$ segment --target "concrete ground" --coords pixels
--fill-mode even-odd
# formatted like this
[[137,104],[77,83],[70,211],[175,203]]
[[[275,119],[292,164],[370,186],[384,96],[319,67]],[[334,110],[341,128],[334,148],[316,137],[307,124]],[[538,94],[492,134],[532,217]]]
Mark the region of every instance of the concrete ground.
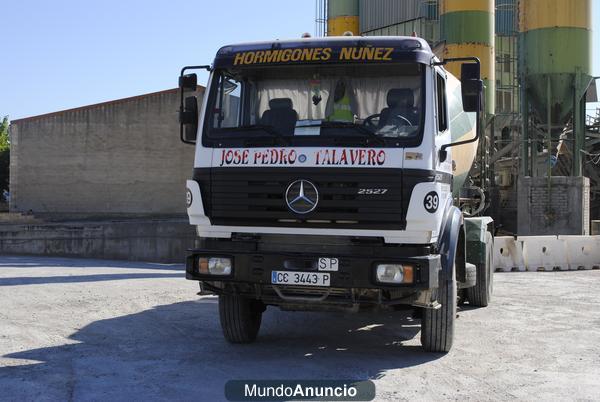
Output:
[[212,401],[224,399],[224,383],[230,379],[372,379],[376,384],[377,400],[600,400],[600,271],[496,273],[494,304],[485,309],[461,308],[459,314],[455,346],[448,355],[423,353],[419,345],[419,324],[404,313],[357,314],[287,313],[268,308],[257,343],[250,345],[229,345],[221,336],[215,297],[197,297],[197,284],[183,279],[183,266],[58,258],[0,257],[0,400],[200,400]]

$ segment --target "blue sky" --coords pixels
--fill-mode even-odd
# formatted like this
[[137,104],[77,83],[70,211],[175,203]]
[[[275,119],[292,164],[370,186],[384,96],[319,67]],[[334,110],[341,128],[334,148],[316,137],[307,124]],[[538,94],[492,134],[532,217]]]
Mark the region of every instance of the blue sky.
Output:
[[[314,33],[314,0],[240,0],[160,1],[120,0],[88,1],[56,0],[50,1],[11,0],[3,2],[0,41],[2,56],[0,63],[0,117],[6,115],[14,119],[176,87],[180,67],[192,64],[210,64],[217,49],[223,44],[254,40],[298,37],[304,32]],[[600,21],[600,0],[594,2],[593,17],[595,27]],[[593,69],[594,75],[600,75],[600,50],[594,56]],[[600,25],[594,33],[594,49],[600,48]]]
[[0,45],[2,55],[0,65],[0,116],[8,115],[13,119],[176,87],[181,66],[197,64],[210,64],[218,47],[231,42],[277,38],[300,37],[303,32],[314,32],[314,1],[264,0],[193,1],[87,0],[83,1],[63,0],[10,0],[2,3]]

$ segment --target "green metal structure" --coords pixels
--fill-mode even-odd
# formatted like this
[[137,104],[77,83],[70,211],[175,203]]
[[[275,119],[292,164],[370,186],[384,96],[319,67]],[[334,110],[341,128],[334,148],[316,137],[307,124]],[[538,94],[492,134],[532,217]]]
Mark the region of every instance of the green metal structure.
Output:
[[359,35],[359,0],[329,0],[327,4],[327,36],[340,36],[347,32],[352,32],[353,35]]
[[[591,82],[590,70],[591,40],[591,5],[589,0],[519,0],[519,75],[521,79],[521,97],[523,129],[522,172],[523,176],[536,176],[537,165],[536,156],[544,147],[549,158],[551,154],[552,144],[564,130],[566,124],[570,121],[572,129],[572,176],[582,176],[581,152],[585,135],[585,94]],[[548,177],[552,164],[548,161]]]
[[[591,82],[591,39],[592,17],[591,0],[358,0],[360,35],[417,35],[428,40],[438,57],[478,56],[482,61],[482,76],[486,81],[486,124],[478,159],[483,173],[469,172],[474,184],[483,188],[489,183],[492,191],[487,198],[497,200],[492,213],[508,232],[515,233],[520,176],[587,176],[591,180],[590,211],[593,219],[598,219],[600,200],[600,174],[594,161],[600,141],[597,136],[597,123],[586,125],[586,93]],[[448,64],[446,68],[459,77],[459,66]],[[550,199],[552,180],[548,180],[548,195]]]
[[[467,1],[463,0],[442,0],[440,4],[441,39],[445,41],[444,52],[444,58],[474,56],[479,58],[481,62],[481,74],[485,87],[485,109],[488,120],[495,114],[495,62],[494,43],[495,39],[494,0]],[[453,65],[449,64],[446,68],[456,76],[460,76],[460,64]]]

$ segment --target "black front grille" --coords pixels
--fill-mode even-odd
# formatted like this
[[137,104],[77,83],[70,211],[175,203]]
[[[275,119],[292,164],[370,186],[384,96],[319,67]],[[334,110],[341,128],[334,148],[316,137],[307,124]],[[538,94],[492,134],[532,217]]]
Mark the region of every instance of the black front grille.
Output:
[[[207,197],[203,195],[205,210],[213,225],[242,226],[269,226],[370,229],[404,229],[406,225],[405,215],[408,202],[415,183],[403,187],[402,169],[320,168],[212,168],[208,175],[205,169],[197,169],[194,176],[200,183],[203,193],[209,188]],[[286,204],[285,193],[288,185],[298,179],[308,180],[315,185],[319,193],[319,201],[315,210],[306,214],[298,214],[291,211]],[[376,189],[387,190],[382,194],[359,194],[360,189],[372,190]],[[205,182],[210,176],[210,183]]]

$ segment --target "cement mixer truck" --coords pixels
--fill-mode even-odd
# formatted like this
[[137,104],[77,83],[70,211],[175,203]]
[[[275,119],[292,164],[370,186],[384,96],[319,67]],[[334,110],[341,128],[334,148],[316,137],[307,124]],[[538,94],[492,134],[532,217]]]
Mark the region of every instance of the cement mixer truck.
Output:
[[[197,247],[187,255],[186,278],[199,282],[203,292],[218,295],[220,320],[225,339],[236,344],[255,341],[266,306],[273,306],[292,311],[364,311],[413,309],[421,319],[421,343],[427,352],[449,352],[454,339],[457,303],[464,302],[481,308],[489,304],[492,293],[492,268],[493,220],[481,215],[484,191],[473,191],[472,168],[477,153],[483,88],[477,58],[438,60],[425,40],[414,37],[351,37],[346,36],[237,44],[220,48],[212,65],[183,67],[179,80],[181,92],[180,127],[181,141],[195,145],[193,176],[187,183],[187,213],[198,234]],[[207,69],[210,77],[202,100],[193,95],[198,80],[192,69]],[[460,82],[443,68],[448,62],[462,63]]]

